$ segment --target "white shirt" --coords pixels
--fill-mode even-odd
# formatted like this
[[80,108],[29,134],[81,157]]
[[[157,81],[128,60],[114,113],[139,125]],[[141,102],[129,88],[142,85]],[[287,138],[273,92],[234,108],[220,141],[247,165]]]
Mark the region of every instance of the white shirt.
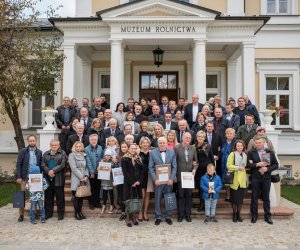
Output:
[[230,121],[233,115],[233,113],[229,114],[226,115],[226,119]]
[[165,127],[165,130],[170,130],[171,124],[171,122],[168,123],[167,121],[165,124],[166,129]]
[[193,111],[192,109],[193,117],[193,122],[197,121],[196,120],[196,119],[198,112],[198,104],[194,105],[193,103]]
[[167,152],[161,152],[161,155],[163,163],[165,163],[166,153]]

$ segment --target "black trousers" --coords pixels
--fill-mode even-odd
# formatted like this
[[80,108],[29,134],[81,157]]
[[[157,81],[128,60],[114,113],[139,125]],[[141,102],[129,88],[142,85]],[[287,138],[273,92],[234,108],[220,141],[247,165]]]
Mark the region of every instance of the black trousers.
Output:
[[100,204],[100,196],[101,180],[97,178],[97,175],[95,175],[95,178],[89,178],[90,185],[92,194],[89,198],[89,203],[90,205],[99,206]]
[[183,216],[182,217],[191,215],[192,201],[192,193],[193,189],[183,189],[181,183],[182,182],[178,182],[178,202],[179,216]]
[[54,195],[56,199],[57,210],[58,216],[64,216],[65,206],[64,186],[52,186],[50,185],[45,191],[45,211],[46,217],[50,217],[53,215],[54,205]]
[[80,198],[75,196],[76,192],[77,191],[72,191],[73,202],[75,214],[80,213],[82,212],[83,202],[83,198]]
[[113,189],[109,189],[111,190],[103,190],[103,205],[105,206],[107,202],[108,194],[110,198],[110,205],[114,205],[114,198]]
[[121,212],[125,212],[124,196],[123,184],[117,186],[118,201],[120,205],[121,211]]
[[265,218],[269,218],[271,217],[270,206],[270,202],[269,195],[270,191],[271,181],[270,179],[258,178],[252,178],[252,189],[251,204],[250,208],[252,216],[258,216],[258,200],[260,196],[260,194],[262,194],[263,200],[264,216]]

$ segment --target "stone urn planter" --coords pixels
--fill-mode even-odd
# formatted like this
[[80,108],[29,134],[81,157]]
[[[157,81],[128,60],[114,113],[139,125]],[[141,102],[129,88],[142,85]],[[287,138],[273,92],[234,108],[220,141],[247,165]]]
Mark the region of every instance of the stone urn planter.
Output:
[[57,126],[56,128],[55,117],[55,115],[58,111],[54,109],[46,109],[41,111],[44,117],[45,123],[46,124],[43,128],[43,130],[56,130]]
[[269,110],[267,109],[259,112],[263,115],[264,128],[265,126],[266,130],[270,131],[271,129],[271,131],[275,130],[273,126],[271,124],[273,120],[273,116],[272,118],[273,113],[275,113],[275,110]]

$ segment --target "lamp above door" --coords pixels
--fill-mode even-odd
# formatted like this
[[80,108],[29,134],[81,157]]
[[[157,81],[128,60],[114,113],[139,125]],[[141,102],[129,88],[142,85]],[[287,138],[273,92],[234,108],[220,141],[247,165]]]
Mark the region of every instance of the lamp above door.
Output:
[[157,68],[158,67],[163,64],[163,58],[164,50],[160,49],[159,46],[154,50],[153,49],[154,63],[156,66],[157,64]]

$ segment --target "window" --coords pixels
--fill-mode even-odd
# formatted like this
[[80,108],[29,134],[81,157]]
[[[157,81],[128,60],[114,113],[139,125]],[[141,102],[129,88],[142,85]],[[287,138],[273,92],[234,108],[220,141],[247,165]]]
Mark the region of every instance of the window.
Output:
[[261,10],[262,14],[267,15],[265,14],[276,15],[297,15],[298,13],[298,4],[297,0],[265,0],[261,1],[262,5],[261,6]]
[[98,90],[99,96],[103,94],[105,94],[106,98],[108,103],[110,103],[110,74],[101,73],[100,71],[99,76],[99,82],[98,86],[99,86]]
[[220,85],[219,81],[219,77],[218,74],[213,74],[213,73],[211,74],[207,74],[206,77],[206,100],[209,100],[209,98],[214,97],[216,95],[220,95],[219,85]]
[[177,74],[175,73],[161,73],[157,72],[159,73],[141,73],[141,89],[177,89]]
[[266,99],[265,108],[269,108],[282,106],[282,110],[278,117],[274,112],[273,117],[273,122],[270,124],[277,126],[289,126],[291,122],[290,123],[291,117],[291,81],[289,76],[266,76]]
[[[42,126],[44,125],[44,122],[41,111],[43,107],[48,106],[53,106],[54,108],[54,96],[41,96],[40,98],[32,100],[31,105],[31,124],[33,127]],[[54,81],[55,80],[51,79],[49,85],[50,83],[53,87],[54,90]]]

